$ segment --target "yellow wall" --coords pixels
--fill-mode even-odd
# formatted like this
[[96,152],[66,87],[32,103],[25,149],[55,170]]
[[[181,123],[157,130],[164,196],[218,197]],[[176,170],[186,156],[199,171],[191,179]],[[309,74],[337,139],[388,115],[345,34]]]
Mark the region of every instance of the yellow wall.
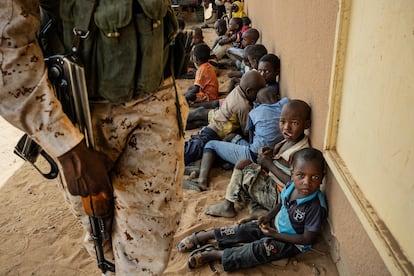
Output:
[[334,43],[335,26],[338,2],[330,0],[297,0],[293,1],[275,0],[250,0],[245,2],[245,9],[251,18],[253,27],[257,28],[261,35],[259,42],[265,45],[269,52],[278,55],[281,60],[281,67],[280,86],[282,96],[299,97],[309,103],[313,109],[312,116],[312,122],[311,141],[314,146],[320,149],[322,148],[326,121],[326,114],[314,111],[327,109],[333,47]]
[[414,82],[414,2],[410,0],[353,0],[351,7],[347,47],[344,63],[343,85],[340,109],[337,143],[337,151],[361,191],[378,216],[389,230],[395,241],[409,259],[414,260],[414,244],[411,233],[414,228],[414,182],[411,177],[414,167]]
[[281,58],[281,96],[305,99],[312,107],[311,144],[317,148],[325,150],[330,166],[325,189],[330,205],[329,223],[332,235],[332,255],[342,275],[387,275],[398,271],[398,265],[390,264],[395,258],[406,262],[403,269],[412,269],[413,244],[408,235],[414,223],[414,185],[409,177],[410,169],[414,168],[412,136],[414,117],[414,93],[412,77],[414,73],[414,39],[413,1],[407,0],[392,1],[382,0],[300,0],[294,1],[272,0],[245,0],[245,9],[252,21],[253,27],[258,28],[261,34],[260,42]]

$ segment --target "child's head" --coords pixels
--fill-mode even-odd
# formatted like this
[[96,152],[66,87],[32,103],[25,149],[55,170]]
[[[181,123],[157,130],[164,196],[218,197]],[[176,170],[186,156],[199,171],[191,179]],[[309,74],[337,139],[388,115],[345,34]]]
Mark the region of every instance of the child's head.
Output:
[[248,45],[244,50],[244,64],[252,69],[258,69],[258,65],[260,58],[267,54],[267,50],[265,46],[261,44],[256,44],[252,45]]
[[256,44],[257,40],[258,40],[260,35],[258,30],[254,28],[250,28],[243,33],[242,38],[242,44],[243,48],[247,47],[248,45],[252,45]]
[[183,18],[179,17],[177,19],[178,23],[178,27],[179,31],[180,31],[182,32],[185,28],[185,22]]
[[234,33],[240,31],[242,28],[242,22],[241,18],[231,18],[229,24],[229,28],[228,26],[229,31],[230,31]]
[[305,102],[297,99],[293,99],[288,101],[282,108],[279,125],[280,130],[286,140],[292,142],[297,142],[303,138],[305,134],[304,131],[310,127],[311,123],[311,109],[309,105]]
[[217,35],[217,36],[221,36],[225,34],[227,31],[227,25],[225,20],[223,19],[219,19],[215,21],[214,27],[215,31]]
[[322,180],[325,174],[325,160],[322,153],[318,150],[313,148],[304,148],[294,153],[293,158],[291,164],[291,177],[294,183],[296,190],[304,197],[308,196],[312,194],[318,190],[322,182]]
[[279,96],[277,92],[273,89],[268,87],[266,87],[259,90],[256,97],[256,101],[260,104],[271,104],[275,103],[279,100]]
[[274,83],[276,82],[276,78],[280,73],[280,60],[276,55],[272,54],[266,54],[260,59],[257,70],[260,72],[265,79],[267,84]]
[[240,87],[243,91],[247,99],[251,102],[252,102],[256,99],[257,93],[261,88],[265,87],[266,84],[264,78],[257,71],[253,70],[246,72],[242,77],[240,81]]
[[208,62],[208,61],[210,57],[210,50],[209,46],[203,43],[201,44],[199,44],[194,47],[194,54],[193,52],[194,57],[194,61],[198,66],[204,63]]
[[231,1],[233,2],[232,5],[232,12],[236,13],[242,11],[243,9],[243,3],[240,1]]
[[242,18],[243,26],[250,26],[251,22],[250,18],[246,16],[245,16],[243,17]]
[[204,43],[204,39],[202,29],[198,27],[195,27],[191,30],[193,30],[193,36],[192,41],[194,45],[201,44],[199,43]]

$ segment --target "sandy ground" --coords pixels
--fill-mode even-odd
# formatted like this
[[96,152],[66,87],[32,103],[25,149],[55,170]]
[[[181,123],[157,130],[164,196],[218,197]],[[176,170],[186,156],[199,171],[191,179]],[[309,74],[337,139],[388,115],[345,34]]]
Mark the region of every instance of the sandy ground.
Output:
[[[0,118],[0,124],[1,134],[0,138],[1,158],[0,171],[0,275],[100,275],[95,258],[88,255],[82,244],[83,234],[81,225],[74,217],[64,203],[63,197],[57,189],[57,181],[44,179],[28,164],[21,160],[12,153],[14,146],[22,133]],[[200,192],[184,190],[184,206],[180,225],[175,236],[175,243],[195,231],[220,226],[234,224],[236,220],[244,216],[246,212],[242,212],[234,219],[214,218],[204,214],[205,205],[217,202],[223,199],[225,188],[232,172],[219,169],[213,169],[209,192]],[[290,259],[287,264],[270,264],[238,272],[230,275],[338,275],[337,271],[329,256],[327,245],[321,239],[312,250],[300,256]],[[173,249],[168,267],[164,275],[209,275],[213,274],[208,267],[190,271],[186,264],[188,254],[181,254]],[[214,32],[212,28],[203,30],[207,43],[211,43],[214,38]],[[227,79],[224,72],[220,72],[220,91],[226,91]],[[192,80],[179,80],[178,85],[183,91],[192,84]],[[216,264],[218,274],[227,275],[222,269],[220,265]]]

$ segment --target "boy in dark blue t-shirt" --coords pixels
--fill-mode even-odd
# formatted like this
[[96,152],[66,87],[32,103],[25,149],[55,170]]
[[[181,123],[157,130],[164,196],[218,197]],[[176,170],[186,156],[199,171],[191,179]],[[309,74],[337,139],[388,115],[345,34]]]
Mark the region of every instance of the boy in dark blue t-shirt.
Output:
[[[325,162],[322,154],[318,149],[306,148],[298,151],[294,154],[292,165],[292,179],[283,190],[281,196],[281,202],[271,211],[262,210],[253,214],[249,217],[240,221],[238,225],[216,228],[209,231],[200,231],[182,240],[177,246],[179,252],[192,251],[188,260],[188,266],[193,269],[215,261],[221,261],[224,271],[232,271],[251,267],[285,258],[291,257],[310,249],[318,234],[327,215],[327,207],[325,199],[319,188],[325,173]],[[225,248],[224,250],[216,249],[214,245],[205,243],[215,238],[219,247]],[[243,242],[243,246],[236,246]],[[201,248],[197,248],[204,244]]]

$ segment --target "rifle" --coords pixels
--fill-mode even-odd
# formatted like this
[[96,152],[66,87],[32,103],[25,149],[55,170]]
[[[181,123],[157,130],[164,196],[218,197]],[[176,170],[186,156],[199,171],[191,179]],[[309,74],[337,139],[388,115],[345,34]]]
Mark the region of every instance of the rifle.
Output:
[[[63,110],[84,135],[87,146],[92,149],[95,147],[90,113],[89,104],[84,68],[78,64],[76,58],[72,55],[65,56],[63,55],[55,55],[45,59],[49,72],[49,78],[54,86],[57,98],[61,101]],[[104,274],[107,271],[115,272],[115,266],[104,258],[103,245],[103,241],[110,239],[106,229],[105,220],[112,217],[113,207],[113,195],[109,195],[102,192],[99,194],[82,197],[82,203],[85,211],[88,215],[91,227],[91,237],[93,237],[98,266]]]
[[[49,78],[53,85],[57,97],[61,103],[63,110],[70,119],[84,135],[86,143],[89,148],[94,148],[94,142],[87,90],[84,71],[83,67],[78,64],[74,56],[68,55],[56,55],[44,59],[49,71]],[[88,216],[91,227],[91,236],[94,242],[95,249],[98,266],[104,274],[107,271],[115,272],[115,265],[105,259],[103,248],[103,241],[110,239],[105,224],[105,219],[111,218],[113,210],[113,197],[102,192],[99,194],[82,197],[82,202],[84,209]],[[14,150],[17,155],[25,160],[30,162],[43,176],[49,179],[57,178],[58,168],[54,160],[36,143],[26,134],[19,141]],[[50,172],[46,173],[41,171],[39,167],[35,164],[39,155],[42,155],[48,162],[50,166]]]

